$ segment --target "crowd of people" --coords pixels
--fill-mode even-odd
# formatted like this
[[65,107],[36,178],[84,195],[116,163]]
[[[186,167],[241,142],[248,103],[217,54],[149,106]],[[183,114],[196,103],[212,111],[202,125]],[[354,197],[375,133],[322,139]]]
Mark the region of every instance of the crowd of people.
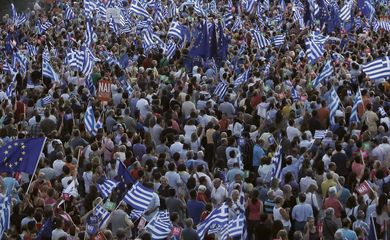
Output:
[[[209,226],[203,236],[198,229],[218,207],[227,206],[227,222],[243,217],[242,234],[227,239],[309,239],[376,239],[387,239],[390,210],[390,117],[390,76],[372,80],[363,70],[364,64],[381,57],[390,57],[390,33],[385,27],[374,30],[370,21],[354,2],[352,13],[356,21],[347,32],[342,26],[329,31],[316,20],[303,26],[294,18],[300,1],[255,1],[256,6],[267,5],[261,18],[256,11],[246,12],[241,1],[203,1],[204,10],[214,2],[217,12],[207,11],[208,17],[198,16],[192,5],[185,5],[175,11],[175,19],[186,26],[192,36],[169,58],[161,48],[145,49],[143,35],[135,30],[117,35],[104,20],[94,20],[94,37],[90,49],[100,61],[95,61],[92,73],[88,76],[71,68],[66,62],[69,46],[81,47],[85,38],[86,22],[83,1],[44,1],[27,12],[27,22],[18,27],[8,13],[1,18],[1,60],[6,63],[16,51],[26,54],[29,63],[25,71],[6,71],[4,63],[0,75],[0,137],[2,146],[17,139],[47,137],[35,174],[3,172],[0,179],[0,204],[7,194],[13,198],[9,229],[5,229],[2,239],[153,239],[153,233],[146,227],[160,211],[168,210],[172,229],[165,239],[226,239],[221,228],[215,231]],[[218,23],[226,13],[232,13],[234,20],[241,19],[242,25],[237,29],[225,26],[223,32],[228,40],[226,56],[212,60],[195,61],[190,53],[203,20]],[[141,183],[143,187],[153,190],[153,198],[140,216],[134,217],[133,207],[122,200],[131,186],[115,188],[106,198],[97,187],[109,179],[123,179],[122,165],[134,183]],[[329,37],[324,46],[325,52],[313,65],[305,54],[305,38],[315,30]],[[286,35],[283,45],[260,48],[248,30],[256,26],[269,38],[281,34]],[[87,227],[98,206],[102,206],[111,214],[106,224],[91,235]],[[59,82],[42,75],[42,55],[46,47],[49,51],[51,64],[59,76]],[[91,91],[90,79],[97,92],[99,80],[110,80],[111,89],[108,101],[103,101]],[[172,19],[168,17],[151,25],[156,34],[166,40]],[[363,1],[373,3],[376,18],[390,16],[390,1]],[[95,121],[103,124],[91,135],[85,120],[88,105],[93,107]],[[312,85],[327,61],[331,62],[333,74],[318,86]],[[102,51],[118,57],[127,54],[130,60],[126,68],[106,61]],[[332,88],[336,91],[341,103],[334,115],[331,114]],[[354,96],[360,90],[362,100],[357,109],[358,121],[351,121],[355,103]],[[54,25],[38,34],[36,24],[37,20],[50,22]],[[249,68],[251,73],[243,84],[234,84]],[[183,2],[161,0],[160,4],[167,9],[173,2],[179,7]],[[70,20],[65,20],[65,9],[70,7],[76,16]],[[216,89],[221,81],[228,85],[222,96]],[[28,55],[27,43],[36,47],[36,54]],[[70,184],[76,185],[68,197],[63,194]],[[309,1],[303,1],[302,15],[308,12]],[[123,9],[128,9],[132,1],[120,2]],[[280,25],[271,20],[280,13]],[[12,95],[8,93],[10,84],[16,84]],[[340,8],[349,1],[337,1]],[[52,100],[48,103],[43,101],[48,95]],[[148,14],[154,15],[151,7]],[[383,68],[390,68],[389,62]]]

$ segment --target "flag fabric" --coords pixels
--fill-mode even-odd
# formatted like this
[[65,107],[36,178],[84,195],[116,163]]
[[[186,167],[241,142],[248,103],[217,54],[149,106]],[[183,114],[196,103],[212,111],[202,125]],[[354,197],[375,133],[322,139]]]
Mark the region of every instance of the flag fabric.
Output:
[[384,118],[387,117],[387,114],[383,107],[379,107],[378,110],[378,114],[380,118]]
[[120,181],[120,185],[124,185],[122,187],[126,188],[131,185],[135,183],[136,181],[129,172],[126,168],[122,162],[120,162],[119,165],[118,169],[118,173],[116,177],[114,178],[119,181]]
[[341,102],[337,94],[337,93],[334,88],[332,88],[330,97],[330,101],[331,101],[329,105],[330,113],[330,123],[331,125],[335,125],[335,121],[334,119],[336,112],[338,109],[341,103]]
[[205,58],[209,57],[210,49],[210,45],[208,31],[207,23],[205,21],[202,25],[200,30],[191,49],[190,48],[189,55],[191,57],[200,57]]
[[271,43],[276,46],[279,46],[284,44],[285,40],[285,35],[283,34],[279,35],[274,36],[271,40]]
[[167,34],[169,36],[175,37],[179,39],[181,41],[183,40],[182,31],[182,25],[180,24],[176,21],[172,21],[172,24],[171,22],[170,27]]
[[174,18],[176,16],[177,8],[177,7],[174,1],[172,0],[170,0],[168,5],[167,16],[169,18]]
[[231,25],[232,24],[233,24],[234,17],[232,13],[231,12],[227,12],[223,17],[224,26],[227,27]]
[[133,89],[129,83],[127,82],[126,77],[127,76],[123,75],[122,76],[118,78],[118,80],[120,83],[124,91],[126,91],[131,97],[133,90]]
[[10,224],[11,208],[12,207],[11,202],[11,196],[6,196],[1,199],[0,200],[0,236],[4,236],[4,233],[10,228]]
[[212,226],[214,228],[218,227],[223,228],[228,222],[228,214],[229,210],[228,205],[224,204],[218,208],[215,208],[206,218],[206,219],[199,223],[197,227],[197,232],[200,239],[203,239],[206,233]]
[[150,16],[146,9],[142,6],[141,2],[137,0],[133,1],[132,2],[129,11],[130,13],[134,13],[135,15],[142,16],[146,18],[150,18]]
[[271,163],[272,161],[273,166],[271,174],[272,174],[272,178],[279,178],[281,177],[282,165],[282,147],[283,146],[279,145],[276,150],[273,157]]
[[99,223],[98,225],[99,229],[104,229],[107,225],[108,221],[110,217],[110,213],[102,206],[99,203],[95,208],[95,214],[98,219],[99,219]]
[[89,46],[94,42],[93,39],[93,33],[94,35],[92,24],[88,19],[86,22],[86,23],[85,41],[84,42]]
[[349,1],[345,2],[345,5],[341,8],[340,13],[340,19],[345,22],[350,21],[352,16],[352,13],[353,1]]
[[93,12],[97,7],[97,2],[94,0],[84,0],[84,13],[87,19],[89,19],[93,17]]
[[47,96],[43,98],[42,99],[42,105],[45,106],[53,103],[54,101],[53,97],[50,95]]
[[44,76],[51,79],[53,81],[59,81],[59,77],[58,75],[48,61],[47,61],[43,59],[42,74]]
[[166,57],[168,60],[173,58],[174,54],[175,56],[177,46],[176,45],[174,42],[172,42],[169,44],[168,45],[165,52]]
[[237,87],[241,85],[242,84],[247,82],[249,78],[249,69],[247,70],[238,77],[234,82],[234,86]]
[[66,201],[68,201],[72,195],[75,199],[76,198],[79,196],[76,183],[76,180],[72,180],[72,182],[63,190],[62,194],[62,198]]
[[11,7],[12,11],[11,13],[12,17],[12,22],[18,27],[25,23],[26,21],[27,23],[27,18],[25,14],[24,13],[18,14],[15,8],[13,3],[11,3]]
[[145,211],[152,200],[153,198],[153,190],[146,187],[141,184],[142,183],[136,182],[132,187],[127,193],[124,198],[123,200],[128,204],[134,208],[134,209],[141,210]]
[[96,95],[96,88],[92,80],[92,78],[90,74],[88,77],[87,75],[86,81],[86,85],[91,95],[94,96]]
[[224,97],[227,92],[228,88],[228,84],[224,81],[220,81],[222,82],[219,82],[214,91],[213,94],[219,97],[220,100],[223,100]]
[[32,57],[36,56],[38,52],[37,53],[37,49],[34,45],[27,43],[26,44],[27,51],[29,56]]
[[130,217],[134,223],[136,221],[140,218],[141,218],[144,213],[144,211],[133,209],[130,214]]
[[376,59],[364,65],[362,69],[365,74],[372,80],[377,80],[390,77],[390,57],[388,56]]
[[320,83],[327,80],[333,73],[333,67],[330,60],[325,65],[320,74],[314,79],[313,83],[313,87],[316,88],[318,87]]
[[97,134],[97,130],[98,130],[96,125],[97,125],[94,113],[94,111],[91,105],[88,105],[88,106],[85,113],[84,117],[84,121],[85,129],[91,136],[95,136]]
[[298,8],[295,8],[293,16],[293,20],[299,23],[301,29],[303,29],[305,27],[304,20],[302,14]]
[[19,172],[24,172],[30,174],[34,174],[35,168],[46,140],[45,138],[31,138],[27,139],[20,139],[6,143],[5,145],[0,148],[0,160],[1,158],[0,167],[0,172],[6,172],[10,173]]
[[49,28],[53,26],[53,24],[49,21],[47,21],[42,24],[41,23],[39,20],[37,24],[38,29],[38,33],[40,34],[44,34]]
[[69,21],[70,20],[74,19],[76,16],[72,9],[69,5],[66,5],[64,12],[65,17],[64,18],[64,19]]
[[256,1],[254,0],[246,0],[246,3],[244,4],[244,8],[247,13],[252,13],[255,8]]
[[145,227],[146,230],[151,233],[152,237],[152,239],[166,239],[169,235],[173,226],[170,220],[170,216],[168,211],[159,211]]
[[310,38],[306,38],[308,39],[305,39],[306,50],[306,54],[308,58],[310,64],[314,64],[318,59],[319,58],[324,55],[325,50],[323,44],[322,44],[319,42],[314,41],[314,39]]
[[291,88],[291,97],[293,101],[294,102],[300,100],[300,97],[296,89],[295,88]]
[[373,216],[370,216],[370,227],[369,234],[367,238],[369,240],[376,240],[378,239],[377,236],[375,222],[375,220]]
[[107,179],[101,184],[97,184],[97,188],[103,198],[104,199],[108,198],[111,193],[112,193],[113,189],[114,189],[118,186],[119,182],[114,180],[108,179]]
[[357,89],[354,99],[354,105],[353,105],[351,114],[350,119],[350,123],[355,122],[360,122],[358,114],[358,106],[361,104],[363,104],[362,96],[361,95],[360,88]]
[[314,139],[321,139],[325,138],[327,131],[325,130],[315,130],[314,137]]
[[240,17],[237,17],[231,29],[232,32],[238,31],[238,30],[242,29],[243,25],[243,23]]
[[250,31],[254,39],[258,46],[258,48],[262,49],[267,47],[267,46],[271,45],[271,41],[263,36],[259,31],[252,29]]
[[243,234],[243,230],[246,229],[245,220],[245,216],[244,214],[240,214],[234,219],[230,220],[226,227],[223,228],[221,232],[221,240],[225,240],[229,238],[229,237],[232,238],[240,236]]
[[80,71],[86,76],[91,74],[93,72],[93,68],[95,64],[96,61],[99,61],[99,59],[97,59],[89,48],[90,47],[84,47],[84,49],[78,52],[80,53],[77,55],[78,59],[78,62],[82,62],[82,66],[80,67]]
[[13,98],[15,95],[15,88],[17,83],[16,82],[16,78],[17,74],[16,73],[13,77],[12,81],[11,82],[8,86],[6,90],[6,95],[8,98],[9,99]]

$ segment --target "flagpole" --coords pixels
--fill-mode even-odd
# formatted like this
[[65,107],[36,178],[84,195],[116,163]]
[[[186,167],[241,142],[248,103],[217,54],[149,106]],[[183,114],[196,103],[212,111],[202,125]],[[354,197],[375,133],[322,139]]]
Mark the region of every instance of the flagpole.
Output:
[[36,163],[35,170],[34,168],[34,173],[30,180],[26,193],[27,195],[31,186],[32,180],[34,179],[35,173],[36,172],[40,157],[41,154],[45,145],[47,138],[46,136],[45,138],[42,145],[38,158],[37,162]]

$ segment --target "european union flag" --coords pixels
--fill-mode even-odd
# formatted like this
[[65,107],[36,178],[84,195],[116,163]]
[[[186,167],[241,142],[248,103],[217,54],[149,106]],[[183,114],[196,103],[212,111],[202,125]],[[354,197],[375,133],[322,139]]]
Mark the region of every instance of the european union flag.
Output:
[[189,56],[193,57],[197,57],[207,58],[209,55],[210,46],[209,41],[207,25],[207,21],[202,24],[201,30],[196,38],[193,46],[189,52]]
[[218,47],[217,38],[216,33],[217,35],[216,28],[216,27],[214,23],[213,23],[210,28],[209,31],[209,53],[208,57],[212,58],[216,58],[218,54]]
[[120,181],[120,187],[124,187],[126,188],[135,183],[136,181],[130,174],[128,170],[126,168],[122,162],[119,163],[117,178],[116,176],[116,180]]
[[31,138],[29,139],[19,139],[8,143],[0,148],[0,172],[6,172],[10,173],[17,172],[24,172],[30,174],[34,174],[37,163],[42,150],[45,143],[46,138]]
[[218,56],[221,60],[225,60],[227,55],[228,51],[229,38],[225,35],[223,30],[222,23],[220,23],[219,25],[218,32],[219,30],[218,48]]

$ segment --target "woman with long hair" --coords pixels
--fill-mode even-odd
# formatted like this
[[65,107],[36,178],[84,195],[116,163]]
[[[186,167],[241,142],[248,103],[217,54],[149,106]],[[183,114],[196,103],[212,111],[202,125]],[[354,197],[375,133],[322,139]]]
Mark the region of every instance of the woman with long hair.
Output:
[[252,191],[250,199],[248,199],[246,204],[246,208],[247,226],[248,236],[249,240],[254,239],[253,236],[255,232],[256,224],[260,221],[260,217],[263,211],[263,205],[262,201],[258,199],[259,192],[257,190],[253,190],[255,191]]

